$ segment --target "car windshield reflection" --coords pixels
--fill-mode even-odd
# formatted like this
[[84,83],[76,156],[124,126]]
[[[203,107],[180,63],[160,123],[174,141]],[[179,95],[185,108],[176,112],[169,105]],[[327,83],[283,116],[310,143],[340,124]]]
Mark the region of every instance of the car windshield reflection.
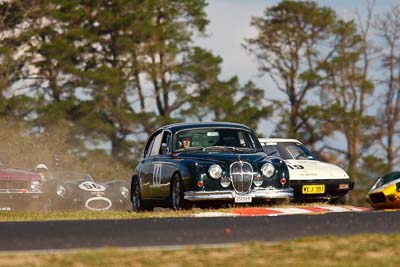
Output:
[[380,187],[386,184],[388,184],[399,179],[400,179],[400,172],[394,172],[387,174],[377,180],[376,184],[373,187],[373,189]]
[[263,147],[264,151],[269,155],[272,156],[277,156],[282,158],[286,160],[293,160],[291,159],[300,160],[315,160],[316,158],[314,154],[310,151],[303,145],[301,143],[289,142],[272,142],[270,143],[266,143]]
[[240,129],[212,128],[203,128],[201,129],[193,129],[181,131],[176,134],[173,150],[178,152],[191,151],[224,151],[247,152],[254,152],[263,148],[258,147],[252,135],[248,132]]

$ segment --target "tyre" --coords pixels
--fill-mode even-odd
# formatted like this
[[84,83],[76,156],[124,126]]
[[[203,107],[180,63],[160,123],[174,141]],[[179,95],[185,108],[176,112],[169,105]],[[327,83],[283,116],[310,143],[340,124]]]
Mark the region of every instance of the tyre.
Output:
[[140,182],[139,178],[137,176],[133,176],[135,177],[132,177],[131,190],[131,199],[133,210],[133,211],[138,212],[143,211],[144,209],[143,201],[141,197],[141,193]]
[[178,174],[175,174],[173,178],[171,183],[170,200],[170,207],[174,210],[188,209],[191,206],[189,202],[184,200],[184,189],[183,182],[181,178]]
[[331,200],[330,203],[331,204],[346,205],[347,201],[347,195],[344,195],[336,199]]

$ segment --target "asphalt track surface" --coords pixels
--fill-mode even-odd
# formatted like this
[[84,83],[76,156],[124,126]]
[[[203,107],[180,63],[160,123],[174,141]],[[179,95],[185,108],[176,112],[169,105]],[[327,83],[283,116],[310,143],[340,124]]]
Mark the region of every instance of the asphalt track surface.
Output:
[[271,242],[309,236],[335,235],[340,236],[364,233],[400,233],[400,211],[391,212],[377,211],[368,211],[364,212],[354,212],[332,213],[313,215],[294,215],[274,216],[196,218],[191,217],[177,218],[116,220],[55,221],[39,222],[0,222],[0,251],[29,250],[42,250],[111,247],[138,247],[194,245],[228,244],[248,241],[252,240],[257,241]]

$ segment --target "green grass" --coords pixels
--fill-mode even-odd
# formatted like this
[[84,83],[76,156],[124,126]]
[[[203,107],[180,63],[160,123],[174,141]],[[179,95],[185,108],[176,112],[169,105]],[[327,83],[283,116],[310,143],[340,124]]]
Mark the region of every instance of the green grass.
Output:
[[81,211],[59,212],[0,212],[0,222],[21,221],[42,221],[65,220],[88,220],[111,219],[122,219],[155,218],[178,217],[189,216],[195,213],[194,209],[189,211],[170,211],[148,212],[143,212],[139,213],[124,211]]
[[198,246],[174,248],[154,248],[138,249],[106,248],[91,250],[73,250],[65,252],[14,252],[0,253],[0,266],[77,266],[81,267],[90,266],[135,266],[139,267],[168,266],[174,267],[185,266],[195,267],[200,266],[210,267],[215,266],[291,266],[300,267],[329,266],[400,266],[400,258],[397,254],[400,250],[400,235],[378,235],[358,235],[346,237],[332,237],[306,238],[289,241],[268,244],[259,242],[252,242],[222,247],[204,247]]

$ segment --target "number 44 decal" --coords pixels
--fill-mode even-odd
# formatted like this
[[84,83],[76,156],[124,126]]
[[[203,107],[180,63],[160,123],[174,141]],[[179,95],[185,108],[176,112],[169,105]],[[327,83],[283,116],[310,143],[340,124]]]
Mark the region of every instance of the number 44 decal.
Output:
[[293,165],[287,164],[288,168],[293,169],[303,169],[305,168],[301,165]]

